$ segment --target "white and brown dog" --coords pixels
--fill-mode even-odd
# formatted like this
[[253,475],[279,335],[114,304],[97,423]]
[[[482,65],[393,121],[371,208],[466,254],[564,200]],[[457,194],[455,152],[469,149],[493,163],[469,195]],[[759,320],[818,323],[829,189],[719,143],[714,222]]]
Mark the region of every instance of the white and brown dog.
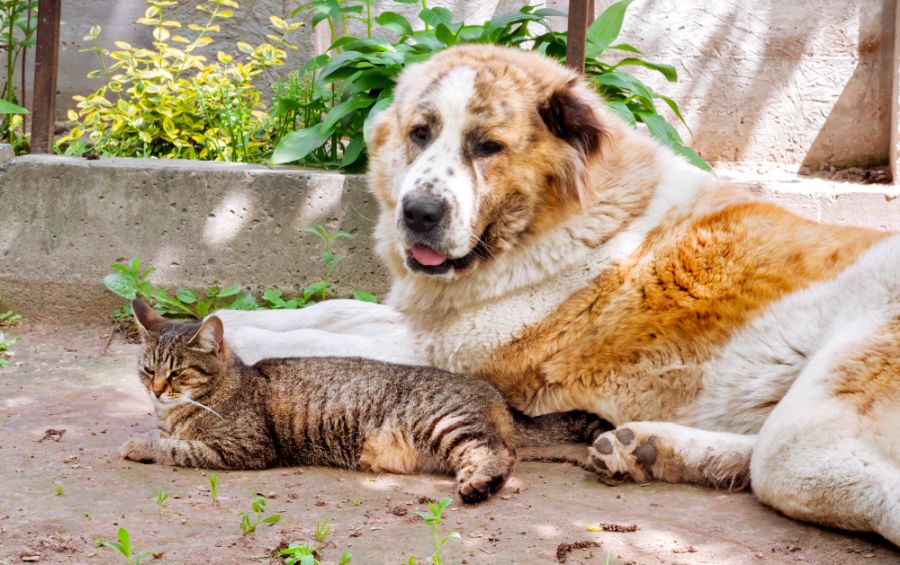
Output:
[[[619,427],[599,437],[591,449],[590,463],[607,482],[651,479],[729,487],[749,485],[761,500],[792,517],[834,527],[877,532],[900,546],[900,237],[890,233],[817,224],[722,184],[615,117],[579,75],[539,55],[486,46],[465,46],[448,50],[403,73],[392,105],[377,118],[370,132],[371,187],[381,203],[377,248],[394,275],[388,303],[401,312],[408,325],[405,344],[350,352],[430,364],[493,382],[514,406],[532,415],[575,408],[594,412]],[[308,326],[325,329],[355,307],[336,303],[306,312]],[[324,345],[315,353],[336,353]]]

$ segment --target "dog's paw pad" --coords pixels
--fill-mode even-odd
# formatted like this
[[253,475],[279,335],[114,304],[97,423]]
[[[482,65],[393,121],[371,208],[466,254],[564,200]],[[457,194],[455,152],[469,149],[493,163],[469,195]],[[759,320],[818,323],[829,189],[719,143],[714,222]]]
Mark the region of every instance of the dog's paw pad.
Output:
[[641,438],[631,429],[627,427],[622,427],[598,436],[589,450],[588,462],[598,475],[601,481],[609,485],[617,485],[627,480],[646,481],[653,477],[652,469],[657,460],[658,454],[655,436]]

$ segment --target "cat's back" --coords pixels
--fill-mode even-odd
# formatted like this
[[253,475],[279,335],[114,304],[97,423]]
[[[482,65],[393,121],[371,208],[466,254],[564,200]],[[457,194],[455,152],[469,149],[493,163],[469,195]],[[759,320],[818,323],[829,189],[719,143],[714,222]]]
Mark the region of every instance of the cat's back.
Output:
[[484,397],[491,400],[500,396],[496,389],[485,381],[466,377],[428,366],[405,365],[356,357],[298,357],[261,360],[253,366],[263,376],[278,388],[285,385],[298,385],[314,389],[322,387],[330,389],[352,389],[357,393],[381,395],[391,392],[406,392],[421,394],[440,393],[447,395],[455,392]]

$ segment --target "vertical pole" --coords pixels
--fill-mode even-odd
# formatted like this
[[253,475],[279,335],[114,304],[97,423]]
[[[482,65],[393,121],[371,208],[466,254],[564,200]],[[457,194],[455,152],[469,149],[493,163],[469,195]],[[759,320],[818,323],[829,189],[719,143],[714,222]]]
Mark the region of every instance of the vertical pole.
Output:
[[894,24],[893,32],[894,36],[893,56],[890,62],[892,77],[891,99],[892,103],[891,122],[891,131],[889,151],[889,164],[893,182],[896,186],[900,186],[900,6],[895,5]]
[[567,36],[566,65],[574,70],[582,72],[584,68],[585,57],[586,35],[587,28],[593,20],[594,6],[593,0],[571,0],[569,3]]
[[59,52],[61,0],[38,0],[38,22],[33,89],[33,104],[31,153],[51,153],[55,121],[55,108]]

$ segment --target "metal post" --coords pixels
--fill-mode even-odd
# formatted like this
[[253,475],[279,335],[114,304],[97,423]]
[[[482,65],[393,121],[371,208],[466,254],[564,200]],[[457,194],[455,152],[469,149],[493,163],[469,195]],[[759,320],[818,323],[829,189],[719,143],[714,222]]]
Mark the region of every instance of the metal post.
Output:
[[38,21],[33,90],[33,99],[31,153],[51,153],[55,124],[55,112],[59,51],[61,0],[38,0]]
[[585,57],[586,35],[587,28],[593,20],[594,8],[594,0],[571,0],[569,4],[567,35],[566,65],[575,70],[582,72],[584,68]]

